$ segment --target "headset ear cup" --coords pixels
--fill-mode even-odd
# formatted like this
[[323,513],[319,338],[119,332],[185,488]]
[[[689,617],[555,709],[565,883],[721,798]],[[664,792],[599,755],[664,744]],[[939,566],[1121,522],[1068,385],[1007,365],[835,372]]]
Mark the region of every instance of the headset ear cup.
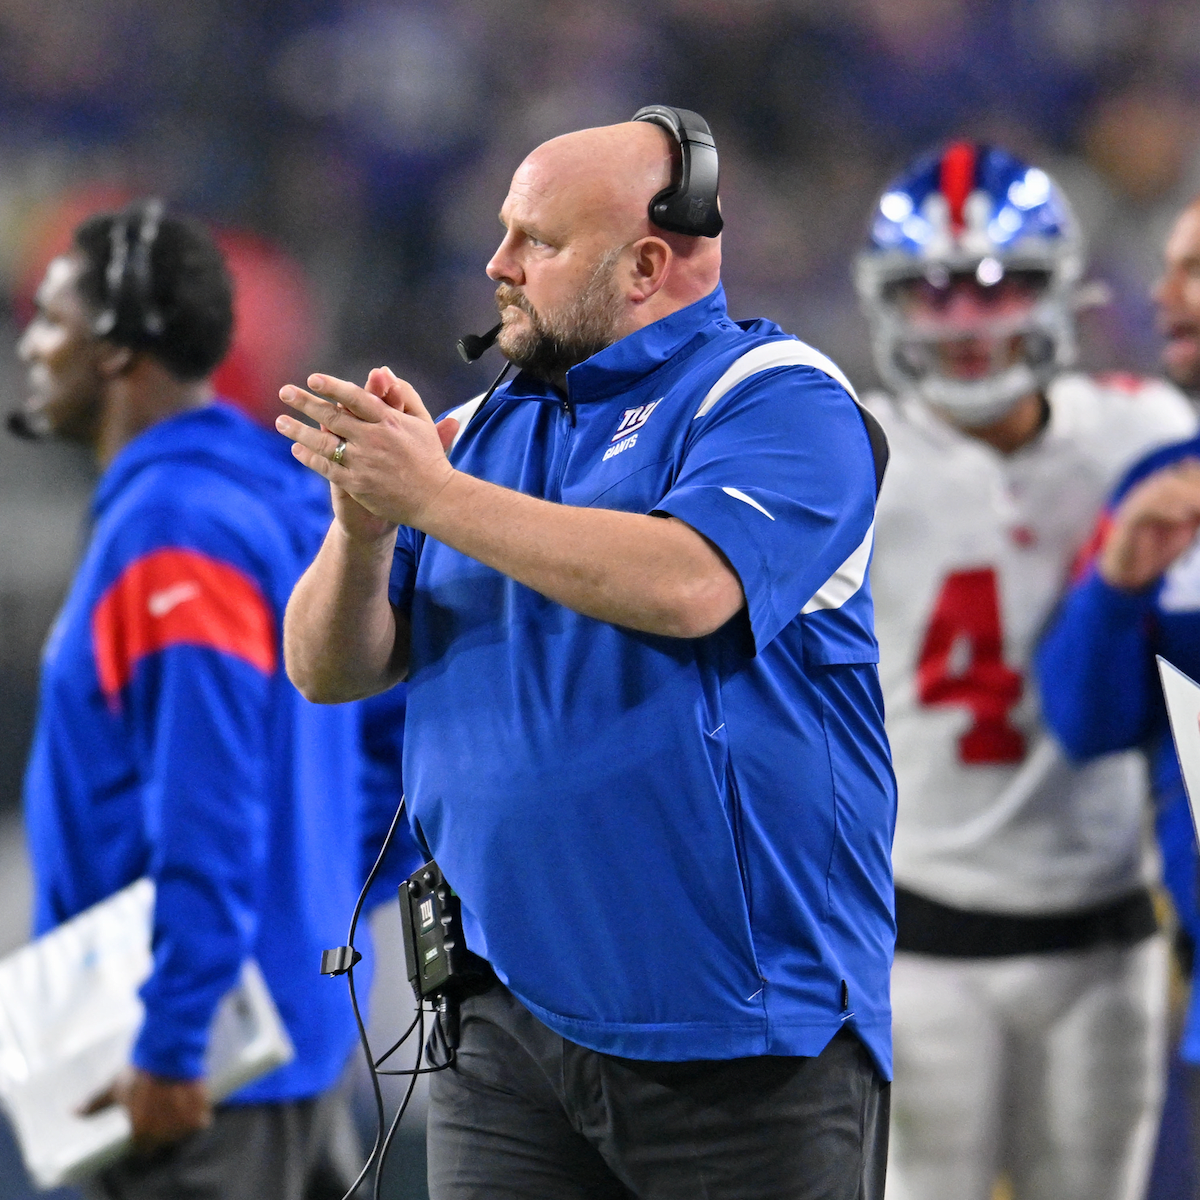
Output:
[[673,140],[679,152],[679,178],[652,198],[647,212],[651,222],[663,229],[691,236],[717,237],[724,226],[718,205],[719,174],[717,152],[708,126],[704,119],[692,111],[654,104],[638,110],[631,120],[652,122],[663,128]]
[[164,319],[154,303],[154,278],[152,256],[162,225],[165,209],[163,201],[158,198],[151,198],[143,204],[136,232],[136,238],[129,261],[132,289],[138,313],[141,333],[152,337],[160,337],[164,328]]
[[160,199],[154,198],[132,208],[114,220],[111,230],[109,261],[105,271],[105,306],[93,322],[93,332],[99,337],[160,337],[165,328],[165,319],[154,303],[154,282],[152,266],[152,253],[162,226],[165,206]]

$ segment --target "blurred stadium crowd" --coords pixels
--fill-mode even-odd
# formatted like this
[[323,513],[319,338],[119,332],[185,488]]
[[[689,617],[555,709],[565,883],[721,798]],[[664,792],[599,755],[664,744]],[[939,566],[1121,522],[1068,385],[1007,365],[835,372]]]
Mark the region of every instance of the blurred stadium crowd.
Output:
[[[497,237],[495,214],[512,163],[548,135],[625,118],[644,101],[663,99],[704,112],[721,142],[726,235],[726,282],[734,315],[765,312],[833,356],[861,386],[874,375],[847,268],[877,187],[913,152],[950,135],[992,139],[1051,169],[1073,201],[1090,238],[1092,271],[1111,285],[1115,302],[1084,320],[1084,365],[1153,371],[1157,358],[1146,287],[1154,275],[1167,220],[1200,185],[1195,116],[1200,95],[1200,28],[1189,0],[666,0],[441,0],[371,3],[354,0],[197,0],[183,8],[155,0],[1,0],[0,5],[0,381],[11,404],[21,392],[11,348],[44,264],[82,213],[148,191],[241,237],[242,301],[275,317],[234,380],[250,405],[272,405],[275,382],[314,365],[355,379],[383,360],[415,383],[435,412],[461,399],[485,369],[462,367],[452,349],[456,334],[490,325],[491,287],[481,271]],[[13,444],[0,448],[0,802],[14,802],[32,698],[35,653],[74,552],[78,501],[88,468],[70,455],[39,451],[40,479],[29,481]]]
[[[384,361],[413,382],[434,412],[455,404],[486,380],[487,366],[463,367],[452,348],[457,335],[492,325],[492,287],[481,270],[499,237],[496,213],[513,165],[535,144],[562,131],[625,119],[641,104],[659,101],[693,108],[707,117],[721,148],[726,284],[733,317],[763,313],[831,355],[861,388],[875,380],[865,328],[855,301],[849,268],[878,188],[915,152],[951,136],[997,142],[1053,172],[1074,204],[1088,239],[1091,276],[1108,284],[1112,301],[1082,319],[1083,366],[1157,373],[1158,346],[1148,295],[1171,219],[1200,187],[1200,32],[1194,0],[408,0],[0,0],[0,382],[4,410],[17,405],[24,386],[13,348],[45,265],[84,213],[151,192],[222,230],[243,305],[254,309],[254,342],[242,340],[218,382],[251,411],[274,412],[277,385],[314,367],[356,380]],[[93,468],[80,451],[57,445],[30,450],[0,438],[0,811],[15,809],[33,709],[39,647],[74,562]]]

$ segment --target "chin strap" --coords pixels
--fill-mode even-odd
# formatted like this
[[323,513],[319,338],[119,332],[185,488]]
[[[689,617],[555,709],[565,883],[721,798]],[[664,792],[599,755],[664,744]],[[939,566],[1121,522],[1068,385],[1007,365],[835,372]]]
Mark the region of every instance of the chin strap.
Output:
[[941,376],[929,375],[912,384],[911,391],[921,401],[953,417],[955,422],[967,427],[983,426],[1000,419],[1024,397],[1043,388],[1047,380],[1042,372],[1036,371],[1026,363],[1016,363],[1001,373],[973,382],[947,379]]

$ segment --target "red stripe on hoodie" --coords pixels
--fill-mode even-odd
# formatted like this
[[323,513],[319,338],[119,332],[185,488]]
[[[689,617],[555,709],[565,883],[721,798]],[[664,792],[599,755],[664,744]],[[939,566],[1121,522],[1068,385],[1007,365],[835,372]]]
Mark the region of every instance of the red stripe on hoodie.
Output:
[[253,579],[233,566],[193,550],[166,547],[134,560],[104,593],[92,614],[93,647],[102,690],[112,704],[130,679],[136,664],[144,657],[173,645],[208,647],[239,658],[269,675],[275,672],[278,660],[274,618],[269,604]]

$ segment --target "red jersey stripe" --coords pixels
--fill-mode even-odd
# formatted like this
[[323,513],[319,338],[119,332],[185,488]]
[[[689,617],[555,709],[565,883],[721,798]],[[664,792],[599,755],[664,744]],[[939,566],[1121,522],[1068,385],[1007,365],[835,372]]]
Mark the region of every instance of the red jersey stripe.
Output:
[[975,144],[968,142],[955,142],[948,147],[942,159],[939,177],[939,188],[947,201],[952,228],[957,232],[965,228],[964,205],[975,186],[975,178],[977,154]]
[[129,681],[137,663],[145,657],[175,644],[208,647],[239,658],[269,675],[276,670],[278,658],[275,623],[272,611],[256,582],[240,569],[196,551],[170,548],[155,551],[132,562],[102,596],[92,615],[93,646],[101,688],[112,703]]
[[1113,513],[1106,510],[1099,517],[1087,541],[1081,546],[1074,559],[1070,574],[1070,583],[1075,584],[1084,576],[1103,550],[1112,531],[1115,521]]

